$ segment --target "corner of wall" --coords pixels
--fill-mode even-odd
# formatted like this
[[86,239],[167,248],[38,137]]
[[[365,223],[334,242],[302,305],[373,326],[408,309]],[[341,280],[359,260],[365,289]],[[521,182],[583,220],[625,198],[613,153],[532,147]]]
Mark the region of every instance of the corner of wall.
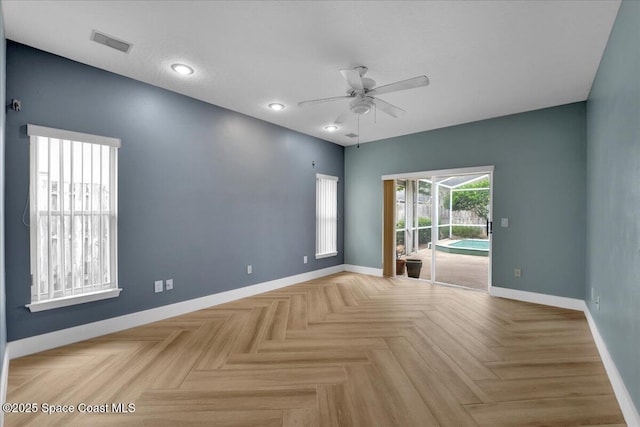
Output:
[[591,314],[589,307],[585,303],[584,312],[586,317],[593,337],[607,374],[624,417],[625,421],[628,426],[640,426],[640,417],[629,392],[614,362]]
[[[4,206],[5,184],[4,177],[5,125],[5,110],[3,107],[0,111],[0,162],[2,173],[0,173],[0,359],[2,363],[0,374],[0,402],[4,403],[6,399],[6,390],[8,375],[8,354],[6,350],[6,339],[7,335],[6,328],[5,278],[5,249],[4,226]],[[2,3],[0,0],[0,102],[2,106],[6,105],[6,72],[6,42],[4,34],[4,15],[2,9]],[[4,424],[4,414],[0,412],[0,426]]]

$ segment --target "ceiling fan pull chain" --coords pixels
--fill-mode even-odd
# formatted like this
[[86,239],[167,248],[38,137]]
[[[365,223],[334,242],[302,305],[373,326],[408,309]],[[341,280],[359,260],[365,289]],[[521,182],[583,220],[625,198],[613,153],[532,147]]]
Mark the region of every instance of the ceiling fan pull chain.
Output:
[[357,115],[357,147],[359,150],[360,144],[360,115]]

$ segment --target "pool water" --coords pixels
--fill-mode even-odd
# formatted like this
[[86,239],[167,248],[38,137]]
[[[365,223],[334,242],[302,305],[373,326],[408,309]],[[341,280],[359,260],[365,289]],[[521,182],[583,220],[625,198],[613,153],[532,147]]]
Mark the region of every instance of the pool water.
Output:
[[489,249],[489,240],[466,239],[467,240],[463,240],[449,244],[448,246],[451,247],[469,249],[485,250],[488,251]]

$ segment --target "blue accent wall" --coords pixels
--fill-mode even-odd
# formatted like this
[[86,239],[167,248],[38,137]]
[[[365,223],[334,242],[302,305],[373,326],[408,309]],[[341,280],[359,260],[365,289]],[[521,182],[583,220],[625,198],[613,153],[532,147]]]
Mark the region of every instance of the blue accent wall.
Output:
[[[0,378],[2,378],[2,363],[6,351],[7,333],[6,309],[5,296],[5,232],[4,228],[5,180],[5,118],[6,112],[5,108],[1,108],[0,111]],[[0,2],[0,102],[2,106],[6,105],[6,43],[4,29],[4,16],[2,10],[2,5]]]
[[[587,164],[588,236],[586,298],[589,309],[598,328],[636,406],[640,406],[640,112],[640,1],[623,1],[621,5],[587,103]],[[592,289],[594,297],[600,296],[600,309],[596,307],[591,299]]]
[[[343,147],[181,95],[9,41],[7,45],[7,97],[22,100],[22,112],[8,115],[6,125],[6,173],[7,321],[10,341],[61,329],[332,266],[343,264],[343,225],[339,224],[337,257],[315,260],[315,173],[337,175],[343,183],[344,157]],[[29,230],[21,222],[29,178],[27,123],[94,134],[122,138],[122,147],[119,153],[119,231],[118,240],[119,284],[124,290],[118,298],[31,314],[25,307],[30,301]],[[174,278],[174,291],[154,294],[154,280]],[[339,184],[339,216],[343,217],[343,187]],[[246,275],[247,264],[253,265],[253,275]],[[308,255],[309,263],[303,264],[303,255]]]
[[[346,207],[345,263],[377,268],[382,266],[382,175],[477,166],[494,165],[494,226],[492,267],[493,285],[534,292],[580,299],[584,298],[586,197],[585,103],[576,103],[425,132],[349,147],[345,151],[346,186],[345,193]],[[509,217],[509,228],[500,228],[501,217]],[[522,278],[514,278],[514,267],[522,268]]]

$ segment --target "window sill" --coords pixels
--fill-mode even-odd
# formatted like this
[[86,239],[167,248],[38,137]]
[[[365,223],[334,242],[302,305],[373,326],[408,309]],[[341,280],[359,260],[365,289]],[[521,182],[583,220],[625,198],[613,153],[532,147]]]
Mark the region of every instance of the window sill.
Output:
[[315,257],[317,259],[326,258],[330,257],[337,256],[338,252],[336,251],[337,252],[332,252],[320,254],[316,254]]
[[74,305],[90,302],[106,299],[118,297],[122,290],[120,287],[115,289],[110,289],[79,295],[70,296],[39,302],[30,303],[25,306],[32,312],[36,312],[54,309]]

